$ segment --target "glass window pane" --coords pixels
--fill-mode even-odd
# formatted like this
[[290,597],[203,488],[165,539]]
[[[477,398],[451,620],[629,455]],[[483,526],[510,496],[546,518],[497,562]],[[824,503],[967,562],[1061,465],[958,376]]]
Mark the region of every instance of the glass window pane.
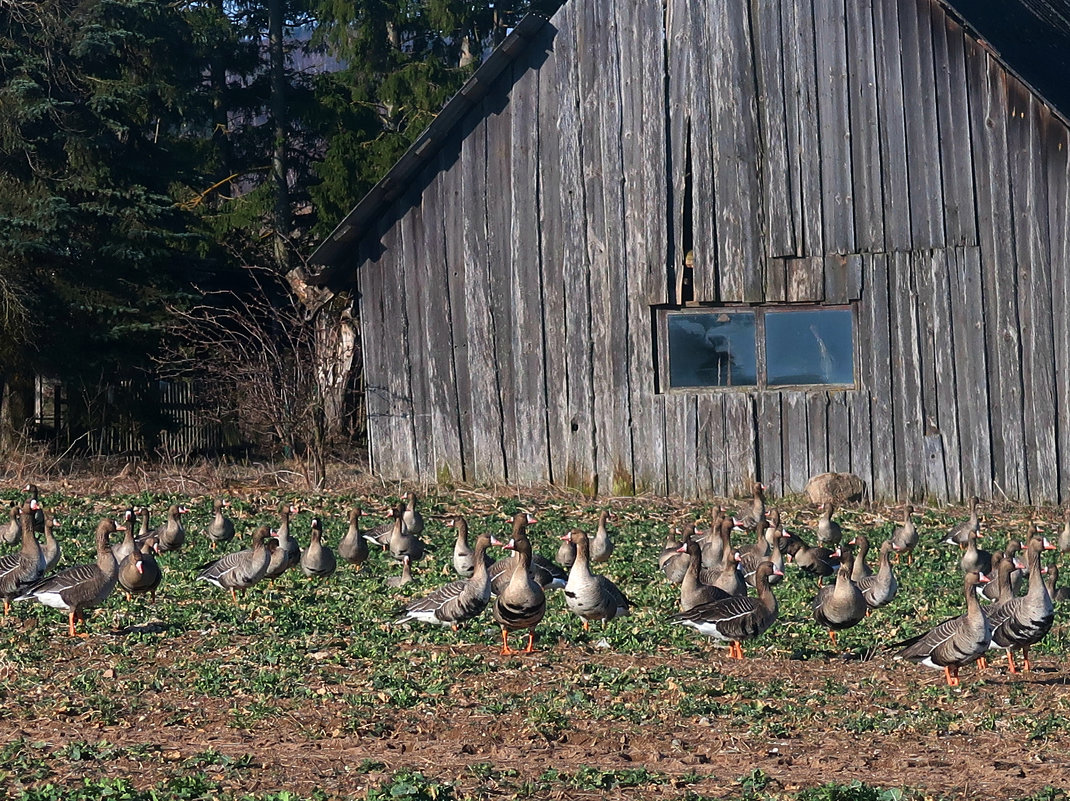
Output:
[[811,385],[815,384],[854,385],[853,315],[850,309],[822,309],[813,310],[766,312],[765,320],[767,384],[771,386],[784,385]]
[[755,317],[754,312],[697,312],[672,314],[667,317],[669,348],[669,386],[673,388],[723,386],[753,386],[757,384]]

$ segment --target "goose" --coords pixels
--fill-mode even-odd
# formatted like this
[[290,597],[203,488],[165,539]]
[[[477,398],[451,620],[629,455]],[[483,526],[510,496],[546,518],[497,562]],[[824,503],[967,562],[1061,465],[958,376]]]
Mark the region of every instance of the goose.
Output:
[[349,511],[348,520],[348,528],[347,532],[338,543],[337,550],[338,556],[348,563],[361,568],[366,562],[369,555],[368,543],[360,532],[359,523],[362,511],[359,507],[355,507]]
[[808,575],[819,579],[819,584],[823,577],[832,575],[837,570],[831,550],[821,547],[808,545],[792,532],[784,531],[781,539],[787,543],[782,544],[782,548],[797,566]]
[[835,509],[834,504],[822,504],[818,507],[822,510],[816,529],[816,536],[818,544],[824,546],[830,545],[834,546],[840,544],[842,537],[842,531],[840,525],[832,519]]
[[308,547],[302,551],[299,562],[302,571],[307,578],[328,578],[336,571],[337,561],[333,550],[322,542],[322,524],[318,517],[310,521],[310,542]]
[[978,585],[977,590],[982,598],[995,603],[1000,603],[1008,600],[1014,596],[1010,577],[1017,567],[1017,561],[1014,557],[1008,556],[1001,552],[997,552],[993,554],[992,565],[992,570],[989,576],[995,576],[995,579],[986,584]]
[[137,545],[146,541],[149,537],[142,540],[136,540],[134,531],[133,520],[133,509],[127,509],[123,515],[125,526],[124,538],[118,543],[111,546],[112,552],[117,564],[121,565],[126,558],[135,551]]
[[77,565],[40,580],[23,591],[14,601],[35,600],[47,606],[68,612],[70,636],[88,636],[88,633],[79,635],[76,630],[76,621],[85,622],[84,610],[100,605],[110,595],[117,583],[118,568],[108,542],[109,535],[123,528],[107,517],[98,524],[95,534],[96,546],[96,563]]
[[[680,547],[687,538],[686,535],[678,539],[676,535],[680,532],[674,527],[670,527],[663,546],[657,557],[657,561],[658,569],[664,572],[666,563],[676,558],[680,551]],[[695,532],[693,524],[688,524],[691,532]]]
[[[567,574],[549,560],[537,554],[532,554],[532,571],[534,579],[542,588],[563,588],[567,581]],[[508,583],[519,564],[519,557],[515,555],[494,562],[489,569],[492,585],[492,595],[499,595]],[[513,531],[512,538],[515,538],[518,531],[526,534],[526,526],[537,521],[533,516],[518,511],[513,518]]]
[[[692,524],[685,526],[684,534],[691,533],[702,546],[702,564],[704,568],[718,567],[722,564],[725,541],[719,534],[722,523],[727,519],[731,525],[733,520],[728,518],[723,507],[719,507],[715,511],[708,530],[704,533],[700,531]],[[730,524],[729,533],[733,529]]]
[[227,554],[201,567],[196,580],[208,582],[222,589],[230,589],[234,604],[238,606],[237,590],[244,591],[266,577],[267,570],[273,551],[277,550],[277,541],[272,538],[269,527],[263,524],[254,531],[251,548]]
[[[752,586],[757,569],[761,562],[767,559],[773,562],[774,566],[782,573],[778,577],[775,573],[769,578],[770,585],[774,586],[783,579],[784,557],[781,547],[782,535],[780,529],[766,529],[766,532],[773,530],[772,544],[768,554],[759,556],[754,548],[748,553],[737,552],[737,558],[740,570],[746,583]],[[766,524],[759,524],[760,529]]]
[[9,522],[0,528],[0,538],[6,544],[11,545],[21,541],[22,530],[20,518],[20,509],[15,505],[11,505],[9,512]]
[[188,509],[173,503],[169,508],[166,522],[150,533],[157,538],[157,553],[164,553],[180,550],[185,542],[186,532],[181,520],[181,515],[188,513]]
[[742,562],[745,558],[755,566],[771,554],[771,544],[769,534],[769,522],[764,517],[753,526],[757,534],[755,542],[749,545],[742,546],[735,550],[736,557]]
[[473,555],[473,572],[469,578],[451,582],[435,590],[422,598],[410,602],[405,608],[405,614],[395,622],[402,623],[410,620],[451,627],[455,632],[463,622],[477,618],[488,605],[491,594],[486,551],[492,545],[501,545],[489,533],[483,533],[477,538]]
[[235,532],[233,521],[224,514],[224,508],[231,503],[227,500],[218,498],[213,501],[213,519],[206,528],[205,533],[210,542],[211,549],[216,550],[219,544],[228,542],[233,539]]
[[902,525],[895,528],[892,538],[897,563],[901,555],[906,555],[908,564],[912,564],[912,554],[919,541],[919,533],[913,520],[914,508],[911,504],[904,507],[904,519]]
[[19,552],[0,557],[0,594],[3,598],[4,612],[5,617],[9,614],[11,601],[40,579],[45,570],[46,560],[37,542],[33,526],[33,509],[28,503],[20,513],[21,548]]
[[985,550],[979,549],[976,544],[976,540],[980,535],[975,530],[967,533],[967,547],[960,561],[960,567],[963,572],[977,572],[990,574],[992,566],[992,554]]
[[152,535],[152,531],[150,527],[150,508],[146,506],[141,507],[139,515],[140,519],[140,527],[136,539],[142,541],[146,539]]
[[446,524],[456,530],[456,537],[453,550],[452,563],[457,574],[465,578],[473,577],[475,569],[475,553],[469,545],[468,540],[468,527],[467,520],[462,516],[453,516]]
[[730,595],[742,596],[747,594],[747,586],[742,573],[739,568],[735,553],[731,546],[730,537],[733,526],[732,520],[726,518],[721,524],[719,533],[722,539],[722,562],[718,567],[706,569],[700,572],[700,580],[704,583],[718,587]]
[[421,539],[406,528],[402,516],[397,516],[395,520],[388,546],[392,558],[400,562],[404,556],[413,562],[421,560],[425,553],[425,544]]
[[300,546],[290,533],[290,516],[299,512],[298,507],[294,504],[284,502],[279,505],[278,514],[280,521],[275,536],[278,544],[271,552],[268,566],[264,578],[274,580],[299,563],[300,559]]
[[588,632],[591,620],[609,621],[617,617],[629,615],[631,604],[620,589],[607,577],[593,573],[590,568],[593,541],[588,538],[586,534],[578,529],[574,529],[565,537],[569,537],[576,548],[576,558],[570,570],[564,590],[566,607],[583,620],[583,629]]
[[531,653],[534,649],[534,629],[545,615],[546,605],[543,587],[533,578],[531,545],[525,531],[527,516],[515,530],[513,536],[504,547],[516,553],[516,567],[512,572],[506,585],[498,595],[492,607],[493,616],[500,626],[502,633],[502,656],[518,653],[509,647],[508,636],[509,632],[528,629],[527,643],[523,653]]
[[[364,538],[369,544],[378,546],[385,552],[389,546],[389,541],[393,531],[395,520],[403,515],[403,507],[395,507],[388,510],[386,515],[389,519],[385,522],[377,525],[364,532]],[[362,511],[362,515],[371,515],[367,511]]]
[[54,534],[54,529],[60,527],[60,524],[51,513],[46,513],[45,517],[44,534],[44,543],[40,546],[45,559],[45,567],[43,572],[47,573],[55,568],[61,557],[61,547]]
[[1032,670],[1028,650],[1047,635],[1054,623],[1054,606],[1041,573],[1041,551],[1053,550],[1057,547],[1042,536],[1035,536],[1030,539],[1027,549],[1027,563],[1029,571],[1029,586],[1025,596],[1016,596],[988,607],[986,611],[992,629],[991,646],[1006,649],[1010,673],[1018,673],[1011,651],[1020,648],[1022,652],[1024,671]]
[[967,520],[959,523],[949,529],[947,537],[942,541],[946,544],[951,544],[958,545],[964,548],[968,545],[968,534],[972,531],[979,534],[980,528],[980,522],[977,510],[980,501],[977,496],[972,496],[969,503],[970,516]]
[[983,657],[991,642],[992,628],[977,596],[976,585],[990,581],[984,574],[970,572],[965,575],[964,588],[967,612],[957,617],[945,620],[929,631],[898,644],[901,648],[894,658],[911,661],[935,669],[943,668],[948,686],[958,686],[960,682],[958,674],[961,667],[974,662]]
[[[688,565],[688,558],[685,554],[687,542],[698,541],[693,524],[688,523],[685,527],[680,541],[676,541],[674,533],[669,534],[662,552],[659,556],[659,568],[670,583],[678,584],[682,581]],[[700,554],[704,553],[704,547],[700,543]],[[717,537],[719,543],[721,538]]]
[[775,622],[778,612],[777,603],[769,584],[769,577],[776,574],[776,569],[770,560],[760,565],[755,576],[757,597],[735,596],[702,604],[674,615],[670,620],[674,623],[690,627],[707,636],[730,643],[729,658],[744,659],[742,644],[742,640],[755,638],[763,633]]
[[125,557],[118,567],[118,584],[126,593],[128,602],[134,594],[149,593],[153,603],[155,599],[155,594],[163,576],[155,557],[156,539],[151,536],[143,542],[136,544],[133,551]]
[[698,543],[692,539],[680,546],[680,551],[687,554],[688,560],[688,567],[681,582],[680,611],[685,612],[697,606],[714,601],[732,597],[721,588],[703,583],[700,579],[701,557],[701,549]]
[[603,563],[608,562],[615,547],[607,527],[607,522],[612,516],[608,510],[601,510],[596,533],[590,544],[590,561],[597,563]]
[[33,511],[33,528],[36,533],[44,533],[45,519],[43,508],[39,500],[39,489],[37,485],[33,483],[28,483],[23,490],[31,496],[29,500]]
[[406,502],[402,515],[402,519],[405,527],[410,534],[414,535],[418,535],[422,533],[424,529],[424,521],[422,516],[417,509],[417,499],[415,493],[409,491],[405,497]]
[[1064,511],[1064,525],[1061,531],[1058,542],[1058,549],[1059,553],[1070,553],[1070,505]]
[[891,564],[891,555],[896,549],[895,543],[891,540],[885,540],[881,545],[879,552],[878,570],[876,574],[861,578],[856,583],[863,596],[868,609],[872,610],[886,605],[894,599],[898,591],[898,583]]
[[570,536],[562,536],[561,543],[558,548],[554,561],[565,570],[569,570],[575,561],[576,557],[576,547],[572,542]]
[[411,561],[410,556],[406,555],[401,558],[402,571],[399,575],[387,577],[384,581],[387,587],[395,588],[399,588],[413,581],[413,576],[411,570]]
[[1044,568],[1047,572],[1047,579],[1046,583],[1049,594],[1055,604],[1060,604],[1070,600],[1070,587],[1058,587],[1059,570],[1057,566],[1053,564],[1049,567]]
[[767,486],[759,482],[755,482],[753,486],[751,510],[739,518],[738,524],[743,528],[748,530],[757,526],[760,521],[765,520],[766,514],[766,503],[764,495]]
[[861,591],[851,578],[852,564],[852,556],[850,547],[844,547],[840,552],[840,563],[835,582],[820,589],[813,602],[814,620],[821,626],[827,629],[834,646],[838,645],[836,633],[854,626],[864,618],[868,607]]
[[869,539],[863,534],[857,534],[850,540],[848,544],[856,548],[851,574],[852,579],[856,582],[862,578],[872,576],[873,572],[867,564],[867,557],[870,547]]

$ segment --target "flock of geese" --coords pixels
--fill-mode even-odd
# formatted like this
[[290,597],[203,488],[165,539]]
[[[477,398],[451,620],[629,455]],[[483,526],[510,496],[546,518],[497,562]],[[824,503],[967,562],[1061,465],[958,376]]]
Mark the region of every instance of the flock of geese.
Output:
[[[719,507],[704,531],[692,524],[672,531],[656,562],[667,580],[680,587],[680,610],[671,620],[729,645],[728,657],[744,659],[743,643],[765,633],[778,619],[778,605],[772,588],[784,579],[786,563],[819,580],[812,606],[813,618],[832,639],[893,599],[899,590],[893,561],[910,560],[920,537],[910,505],[890,538],[879,546],[876,572],[868,564],[869,541],[861,532],[846,542],[832,505],[823,505],[813,545],[783,527],[778,510],[767,510],[763,484],[755,483],[750,509],[736,518]],[[554,561],[534,553],[526,530],[536,519],[523,512],[515,514],[507,542],[482,532],[471,548],[466,518],[457,515],[447,522],[456,532],[452,564],[460,577],[408,603],[395,622],[413,621],[456,628],[489,610],[501,629],[503,655],[533,651],[535,629],[546,613],[546,590],[561,588],[567,609],[582,619],[584,628],[629,614],[632,605],[617,585],[591,567],[609,560],[614,550],[605,510],[592,537],[577,528],[564,535]],[[1056,589],[1057,567],[1043,565],[1044,550],[1070,551],[1070,508],[1057,547],[1032,523],[1025,544],[1013,539],[1005,550],[991,553],[978,547],[981,525],[977,498],[972,498],[969,518],[950,529],[944,542],[961,548],[965,612],[897,645],[896,657],[943,670],[948,684],[957,686],[960,667],[976,662],[984,669],[988,650],[1005,649],[1010,672],[1019,672],[1012,652],[1021,651],[1023,669],[1030,670],[1029,650],[1052,629],[1055,602],[1065,600],[1067,588]],[[0,527],[0,541],[22,544],[18,552],[0,556],[0,591],[7,616],[12,602],[34,600],[67,613],[71,637],[88,609],[102,604],[118,586],[129,596],[145,593],[154,597],[162,577],[156,555],[181,550],[188,534],[181,520],[187,509],[173,504],[164,523],[151,528],[148,509],[126,511],[121,524],[105,517],[96,528],[96,561],[50,574],[61,556],[53,518],[39,503],[37,486],[30,484],[25,502],[12,507],[9,524]],[[250,547],[226,554],[198,568],[196,578],[229,591],[234,602],[251,586],[297,567],[308,577],[329,578],[341,560],[360,569],[377,548],[401,565],[401,573],[386,580],[395,588],[412,580],[411,567],[430,550],[423,540],[424,522],[412,493],[388,512],[388,521],[362,532],[362,509],[350,510],[347,531],[333,550],[323,542],[321,521],[313,517],[308,547],[302,550],[290,531],[290,518],[299,508],[282,503],[275,532],[264,524],[255,530]],[[235,538],[235,525],[226,515],[227,501],[215,500],[212,518],[204,532],[213,549]],[[523,651],[512,650],[509,634],[527,631]],[[740,530],[753,533],[753,542],[735,546],[731,537]],[[512,554],[494,562],[488,549],[501,546]],[[112,545],[111,535],[124,531],[122,542]]]

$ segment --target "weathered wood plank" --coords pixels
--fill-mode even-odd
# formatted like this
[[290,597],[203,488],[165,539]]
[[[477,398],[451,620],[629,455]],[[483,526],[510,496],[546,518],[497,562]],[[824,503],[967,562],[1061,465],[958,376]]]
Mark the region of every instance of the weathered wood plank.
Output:
[[949,250],[933,251],[928,261],[929,272],[927,285],[930,289],[932,301],[929,307],[931,325],[932,359],[935,375],[937,428],[942,441],[947,494],[941,501],[958,501],[963,499],[962,482],[962,444],[960,440],[959,413],[956,390],[958,381],[962,380],[954,356],[954,326],[952,310],[953,298],[950,276],[954,268]]
[[781,396],[781,413],[783,424],[782,446],[783,450],[782,461],[785,471],[785,493],[797,493],[803,491],[810,477],[810,459],[808,449],[807,410],[806,394],[798,392],[783,392]]
[[774,257],[766,260],[766,283],[765,296],[766,302],[784,302],[787,298],[787,288],[786,259]]
[[881,161],[872,1],[868,0],[850,0],[846,5],[846,39],[848,59],[848,77],[852,182],[856,248],[865,251],[882,250],[885,246],[883,184]]
[[785,260],[787,286],[786,294],[788,302],[817,302],[823,299],[824,291],[824,259],[820,257],[792,259]]
[[[875,456],[872,444],[871,403],[869,392],[865,390],[861,390],[846,393],[849,410],[849,421],[851,445],[850,450],[851,459],[850,470],[865,482],[870,499],[873,497],[873,464]],[[884,452],[882,447],[882,457]]]
[[672,444],[666,463],[668,487],[671,493],[687,499],[694,499],[698,496],[699,448],[698,417],[696,396],[676,393],[671,393],[664,396],[665,417],[665,439]]
[[379,249],[379,241],[373,230],[359,245],[356,276],[362,343],[362,371],[365,387],[365,411],[370,469],[377,475],[384,475],[390,440],[389,407],[387,380],[387,351],[383,341],[385,325],[385,306],[383,294],[383,273],[385,253]]
[[398,366],[407,372],[413,406],[413,420],[416,472],[421,476],[432,474],[436,467],[431,407],[432,398],[429,374],[431,361],[428,353],[425,309],[432,301],[427,271],[426,238],[426,213],[420,193],[411,190],[402,195],[402,204],[410,209],[396,224],[400,232],[402,287],[402,308],[404,317],[408,358],[404,366]]
[[869,258],[865,296],[859,307],[862,363],[862,375],[871,399],[872,440],[874,447],[872,462],[874,498],[897,498],[896,453],[905,445],[897,440],[894,432],[892,400],[892,375],[893,367],[891,351],[889,283],[889,254],[875,254]]
[[633,493],[629,364],[628,329],[633,324],[628,315],[629,280],[624,239],[624,203],[621,176],[626,173],[621,144],[622,102],[618,15],[605,4],[587,4],[580,15],[577,35],[586,45],[586,57],[579,60],[581,137],[585,186],[586,238],[590,285],[596,469],[600,489],[617,495]]
[[864,260],[862,254],[851,254],[847,256],[846,274],[847,272],[847,300],[854,301],[861,299],[864,288]]
[[827,410],[829,403],[829,392],[811,392],[806,395],[807,409],[808,455],[809,472],[811,476],[829,471],[829,451]]
[[629,284],[628,311],[629,384],[633,449],[633,482],[637,492],[651,491],[666,494],[664,418],[663,399],[655,394],[655,364],[651,305],[668,302],[667,272],[669,239],[664,208],[670,193],[664,166],[666,159],[666,120],[663,114],[649,114],[649,109],[665,105],[664,80],[660,59],[649,59],[649,37],[652,31],[661,42],[665,16],[661,0],[625,0],[626,14],[635,24],[620,30],[622,101],[622,161],[630,167],[624,172],[624,236]]
[[917,295],[913,283],[910,252],[891,254],[890,265],[890,318],[892,322],[891,352],[892,356],[894,428],[896,444],[896,470],[898,494],[905,499],[917,499],[924,496],[925,468],[923,450],[924,424],[922,402],[922,386],[917,309]]
[[[694,182],[694,165],[690,162],[692,114],[690,95],[691,65],[693,52],[691,6],[686,0],[672,0],[665,4],[669,143],[666,165],[671,176],[668,213],[671,220],[669,232],[671,244],[668,263],[673,266],[670,278],[672,290],[671,302],[682,302],[675,292],[686,251],[684,217],[685,205],[693,203],[693,186],[689,186],[687,180],[689,171]],[[706,241],[705,248],[712,248],[712,237]],[[649,57],[649,39],[647,47]],[[647,58],[651,62],[659,61]]]
[[1048,210],[1051,264],[1050,278],[1051,282],[1052,312],[1054,323],[1056,401],[1058,413],[1057,428],[1059,503],[1070,502],[1070,268],[1070,207],[1070,136],[1064,124],[1050,116],[1045,127],[1046,161],[1048,173]]
[[828,470],[836,472],[849,472],[851,468],[851,456],[852,448],[848,401],[848,392],[830,392],[828,396],[828,402],[826,412],[827,421],[828,463]]
[[878,126],[881,149],[882,179],[883,190],[885,250],[909,249],[912,245],[908,175],[905,111],[906,105],[900,59],[900,35],[897,2],[877,2],[874,6],[874,35],[878,100]]
[[1011,116],[1008,131],[1011,166],[1011,197],[1015,231],[1015,256],[1018,285],[1017,299],[1020,330],[1026,332],[1021,354],[1024,415],[1024,450],[1029,502],[1036,505],[1056,502],[1058,494],[1056,435],[1057,418],[1054,379],[1055,357],[1051,314],[1047,174],[1042,161],[1044,154],[1041,138],[1047,112],[1018,80],[1012,79],[1010,84],[1019,113]]
[[698,417],[696,463],[694,469],[697,475],[695,489],[702,497],[725,497],[727,483],[726,478],[727,452],[725,414],[725,393],[704,393],[696,397],[696,412]]
[[1014,245],[1008,165],[1007,119],[1011,112],[1006,93],[1005,73],[1000,65],[971,41],[967,48],[968,78],[972,97],[980,102],[971,103],[971,133],[974,139],[978,218],[982,262],[984,269],[984,314],[989,360],[989,412],[992,425],[992,461],[994,468],[994,482],[999,491],[1012,498],[1026,498],[1028,491],[1025,462],[1021,457],[1024,445],[1022,383],[1019,334],[1020,330],[1015,296],[1017,292]]
[[[471,415],[473,458],[471,474],[475,482],[501,480],[505,473],[505,456],[503,440],[503,422],[491,305],[490,266],[488,249],[487,164],[486,124],[481,119],[462,141],[461,154],[462,173],[463,245],[465,279],[464,284],[471,400]],[[474,109],[471,115],[480,115],[480,109]]]
[[848,256],[834,253],[826,256],[823,260],[824,283],[823,298],[825,302],[843,304],[849,300],[849,291]]
[[899,16],[903,86],[909,87],[910,113],[905,114],[908,159],[907,163],[912,240],[914,249],[942,246],[945,242],[942,191],[936,112],[936,86],[933,73],[931,0],[916,0],[899,4]]
[[820,150],[820,129],[818,117],[815,43],[812,0],[781,3],[785,79],[784,88],[786,112],[788,122],[789,168],[793,190],[797,187],[798,196],[793,198],[792,210],[798,210],[800,224],[797,229],[801,234],[795,245],[800,256],[819,256],[825,253],[823,238]]
[[731,497],[744,497],[753,486],[758,474],[758,446],[754,394],[741,392],[724,393],[726,485],[725,495]]
[[819,145],[824,253],[847,253],[855,250],[854,198],[852,184],[852,154],[850,140],[849,95],[845,5],[841,0],[820,0],[814,3],[814,14],[818,117],[820,125]]
[[462,173],[460,158],[460,140],[457,134],[454,140],[440,152],[438,159],[444,238],[444,263],[447,279],[453,369],[456,377],[457,410],[464,481],[472,481],[474,460],[471,380],[468,361],[468,339],[466,305]]
[[960,25],[949,17],[938,4],[933,4],[933,51],[942,180],[943,190],[945,235],[948,245],[977,245],[977,226],[974,198],[971,139],[965,134],[969,129],[969,103],[965,70],[964,33]]
[[761,199],[758,116],[749,6],[736,0],[712,0],[708,3],[692,3],[696,7],[707,7],[705,41],[708,45],[696,54],[709,67],[710,117],[714,131],[712,161],[716,216],[714,230],[716,236],[719,301],[760,302],[764,297],[764,263],[761,241],[763,206]]
[[549,481],[551,477],[547,417],[543,307],[543,291],[541,279],[538,196],[535,189],[539,184],[540,169],[538,143],[533,136],[539,129],[539,73],[522,59],[514,68],[517,79],[509,109],[511,147],[510,186],[512,214],[509,221],[511,281],[516,298],[513,319],[508,330],[511,340],[513,370],[515,378],[514,402],[516,434],[516,455],[509,474],[514,482],[524,484]]
[[[557,101],[560,111],[558,120],[561,143],[561,181],[559,189],[559,211],[562,215],[564,310],[567,402],[564,485],[592,493],[596,488],[594,396],[592,380],[591,325],[590,264],[585,227],[575,222],[585,219],[586,192],[582,146],[582,123],[579,112],[579,82],[580,47],[577,38],[581,8],[567,4],[562,9],[565,18],[559,37],[571,37],[556,53],[567,66],[568,87],[559,87]],[[567,89],[565,97],[559,93]]]
[[768,492],[772,497],[782,496],[785,490],[784,467],[781,443],[784,432],[781,417],[781,392],[763,392],[758,394],[757,403],[758,433],[760,466],[758,479],[768,486]]
[[[796,245],[796,216],[793,212],[788,163],[788,125],[784,97],[784,62],[782,44],[780,0],[751,0],[750,10],[755,40],[754,45],[760,116],[760,134],[762,146],[762,186],[764,202],[764,236],[766,255],[771,257],[766,266],[771,269],[781,264],[775,257],[798,255]],[[776,293],[774,280],[766,272],[766,298],[772,300],[783,300],[783,296]],[[779,288],[783,290],[783,272],[781,267]]]
[[690,27],[689,44],[692,49],[687,62],[688,92],[686,99],[689,128],[691,179],[692,248],[694,252],[694,299],[700,301],[722,301],[721,272],[726,266],[720,260],[717,225],[718,211],[715,182],[716,164],[716,138],[721,121],[715,119],[712,105],[714,92],[708,62],[715,46],[710,39],[708,16],[714,13],[713,7],[705,3],[687,3]]

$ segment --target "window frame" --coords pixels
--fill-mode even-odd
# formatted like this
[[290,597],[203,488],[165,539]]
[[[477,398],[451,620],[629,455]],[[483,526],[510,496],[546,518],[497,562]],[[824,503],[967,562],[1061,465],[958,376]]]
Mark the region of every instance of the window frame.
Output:
[[[805,392],[848,391],[860,389],[859,374],[860,349],[859,344],[859,320],[858,301],[833,304],[810,303],[762,304],[758,305],[738,304],[692,304],[654,307],[655,315],[658,394],[682,394],[687,395],[729,392]],[[678,387],[670,387],[668,321],[671,315],[696,313],[723,314],[753,313],[755,317],[755,356],[757,383],[753,385],[737,385]],[[766,326],[765,316],[770,312],[836,311],[847,310],[851,311],[852,354],[852,382],[829,384],[784,384],[770,385],[767,381]]]

